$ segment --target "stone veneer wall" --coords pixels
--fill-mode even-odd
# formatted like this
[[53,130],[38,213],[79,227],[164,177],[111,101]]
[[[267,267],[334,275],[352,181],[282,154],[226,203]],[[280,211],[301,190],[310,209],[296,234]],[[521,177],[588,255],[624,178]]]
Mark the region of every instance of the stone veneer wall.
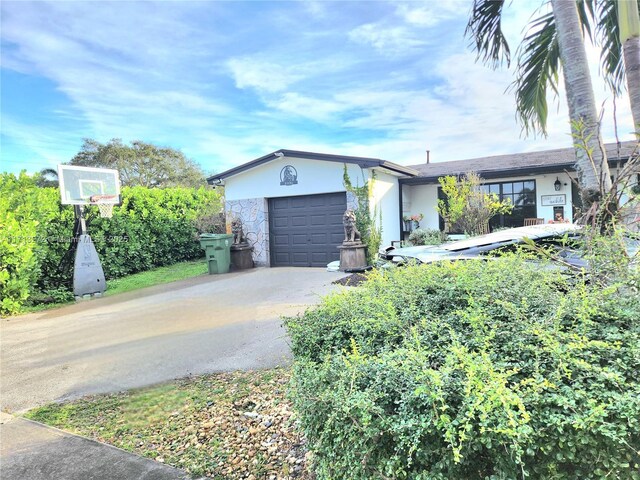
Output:
[[268,266],[270,262],[269,247],[269,235],[267,205],[267,200],[263,198],[248,199],[229,201],[225,202],[227,223],[229,229],[231,222],[234,218],[240,218],[243,224],[245,235],[248,241],[253,247],[253,259],[256,266]]

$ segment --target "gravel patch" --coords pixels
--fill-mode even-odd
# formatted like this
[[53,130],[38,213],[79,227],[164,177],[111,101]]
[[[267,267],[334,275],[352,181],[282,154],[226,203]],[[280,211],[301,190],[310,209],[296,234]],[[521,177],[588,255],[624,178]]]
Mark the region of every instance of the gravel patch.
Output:
[[269,370],[222,373],[187,378],[153,387],[106,395],[93,396],[65,404],[54,404],[29,412],[29,417],[139,454],[182,469],[198,477],[204,476],[215,479],[278,480],[310,480],[316,477],[307,470],[312,457],[305,447],[305,439],[298,430],[291,404],[285,396],[291,374],[288,369],[278,368]]

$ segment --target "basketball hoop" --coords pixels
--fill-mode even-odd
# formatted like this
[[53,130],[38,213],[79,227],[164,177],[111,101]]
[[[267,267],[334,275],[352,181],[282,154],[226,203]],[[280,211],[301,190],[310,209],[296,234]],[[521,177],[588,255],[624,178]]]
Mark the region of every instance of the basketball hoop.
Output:
[[112,218],[113,212],[114,203],[110,202],[106,202],[103,200],[112,200],[117,198],[117,195],[93,195],[89,198],[90,204],[98,206],[101,218]]

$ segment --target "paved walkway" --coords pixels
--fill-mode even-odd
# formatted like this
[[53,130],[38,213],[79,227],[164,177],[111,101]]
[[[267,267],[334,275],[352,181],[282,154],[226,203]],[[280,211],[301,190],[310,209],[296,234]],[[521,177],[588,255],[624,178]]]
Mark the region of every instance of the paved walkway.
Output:
[[0,412],[0,479],[43,480],[176,480],[190,478],[185,472],[95,441],[74,435],[21,418],[17,418]]

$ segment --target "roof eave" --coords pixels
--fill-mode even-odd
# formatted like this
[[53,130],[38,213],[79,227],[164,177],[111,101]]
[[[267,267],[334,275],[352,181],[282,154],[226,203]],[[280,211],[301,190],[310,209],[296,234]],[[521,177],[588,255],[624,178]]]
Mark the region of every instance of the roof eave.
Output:
[[356,157],[298,151],[281,149],[218,174],[208,177],[206,181],[210,184],[215,184],[227,178],[259,166],[281,157],[299,158],[340,163],[347,163],[356,164],[363,168],[371,168],[382,167],[400,174],[410,176],[414,176],[418,174],[416,170],[383,160],[363,157]]
[[[475,171],[483,179],[493,179],[507,177],[530,175],[550,173],[559,173],[567,171],[571,172],[575,171],[575,164],[572,163],[549,165],[516,169],[505,169],[495,170]],[[412,178],[400,179],[400,183],[406,185],[431,184],[437,184],[439,178],[449,175],[453,175],[453,173],[448,174],[443,174],[435,176],[417,176]],[[460,175],[466,172],[459,172]]]

